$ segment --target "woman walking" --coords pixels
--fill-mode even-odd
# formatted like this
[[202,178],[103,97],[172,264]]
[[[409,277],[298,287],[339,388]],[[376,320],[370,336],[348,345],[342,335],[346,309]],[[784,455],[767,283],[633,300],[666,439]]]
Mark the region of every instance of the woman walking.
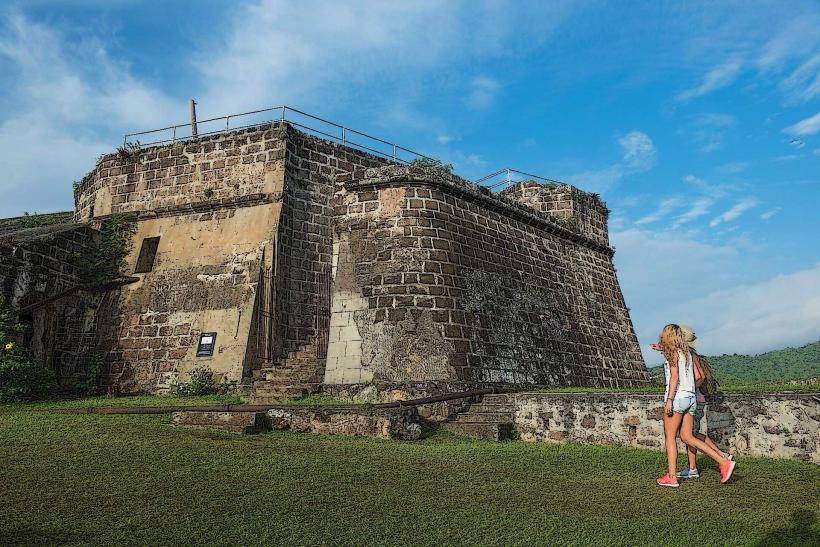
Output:
[[[698,339],[692,328],[685,325],[680,325],[684,341],[688,345],[694,367],[696,390],[696,402],[697,406],[694,417],[693,426],[693,434],[711,448],[719,452],[726,458],[732,460],[733,456],[729,453],[723,452],[709,436],[708,431],[704,435],[700,432],[702,419],[705,413],[705,405],[716,395],[717,383],[712,373],[709,363],[696,352]],[[677,472],[677,478],[699,478],[700,474],[697,465],[697,449],[687,446],[688,465]]]
[[676,440],[679,432],[683,442],[709,456],[718,464],[721,476],[721,483],[727,482],[733,473],[736,463],[724,457],[722,453],[714,449],[693,435],[694,416],[696,405],[696,390],[694,374],[694,367],[689,347],[684,340],[681,328],[676,323],[664,326],[659,338],[659,346],[665,357],[664,369],[666,381],[664,412],[664,423],[665,445],[668,462],[667,473],[656,480],[659,486],[679,487],[676,472],[678,450]]

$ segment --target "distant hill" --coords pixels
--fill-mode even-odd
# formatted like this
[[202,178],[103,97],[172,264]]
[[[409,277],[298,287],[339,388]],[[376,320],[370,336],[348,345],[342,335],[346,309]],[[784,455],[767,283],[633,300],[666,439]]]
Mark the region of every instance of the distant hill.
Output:
[[[718,382],[725,385],[780,382],[803,379],[820,378],[820,341],[800,347],[780,349],[754,356],[733,354],[734,355],[707,356]],[[663,367],[655,367],[648,369],[657,382],[664,383]]]

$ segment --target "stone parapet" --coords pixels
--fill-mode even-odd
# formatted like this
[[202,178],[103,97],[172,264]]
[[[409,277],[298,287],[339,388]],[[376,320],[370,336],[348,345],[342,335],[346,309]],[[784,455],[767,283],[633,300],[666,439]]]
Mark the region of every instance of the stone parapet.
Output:
[[[484,402],[509,405],[514,411],[514,426],[520,438],[525,441],[550,442],[573,442],[606,445],[621,445],[663,450],[662,396],[657,394],[602,393],[597,394],[518,393],[486,396]],[[771,457],[820,463],[820,393],[761,393],[757,394],[725,394],[706,406],[704,430],[723,449],[737,455]]]

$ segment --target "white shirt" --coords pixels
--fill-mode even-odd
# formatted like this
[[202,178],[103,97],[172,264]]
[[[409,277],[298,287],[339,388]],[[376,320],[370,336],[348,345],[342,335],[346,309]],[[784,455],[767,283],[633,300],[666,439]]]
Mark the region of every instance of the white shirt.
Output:
[[[678,396],[695,395],[696,389],[694,375],[694,367],[691,358],[691,354],[684,354],[678,349],[678,360],[677,364],[678,372],[678,383],[677,392],[671,396]],[[664,361],[664,370],[666,383],[665,398],[669,398],[670,368],[668,361]]]

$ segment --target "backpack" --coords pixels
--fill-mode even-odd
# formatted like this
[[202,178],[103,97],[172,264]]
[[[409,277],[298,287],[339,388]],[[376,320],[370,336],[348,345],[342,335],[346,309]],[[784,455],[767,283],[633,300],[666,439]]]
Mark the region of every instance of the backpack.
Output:
[[711,366],[707,359],[702,356],[698,355],[699,362],[704,374],[704,379],[700,387],[700,389],[706,399],[709,400],[714,398],[718,391],[718,383],[712,372]]

